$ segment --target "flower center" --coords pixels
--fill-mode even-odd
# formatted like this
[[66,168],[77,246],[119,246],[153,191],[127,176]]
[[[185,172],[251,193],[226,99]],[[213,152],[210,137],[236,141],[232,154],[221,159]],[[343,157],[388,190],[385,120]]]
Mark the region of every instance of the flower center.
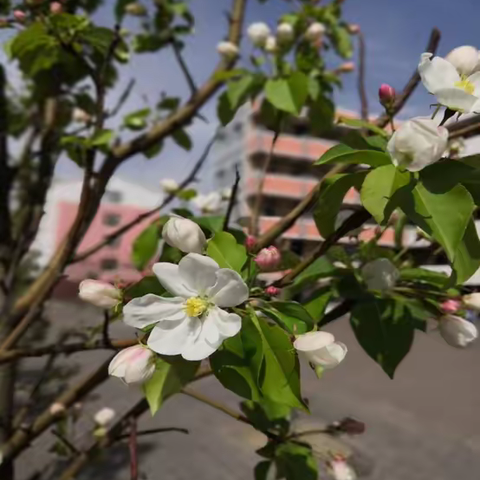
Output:
[[187,315],[191,317],[198,317],[202,315],[206,311],[208,307],[208,302],[202,298],[196,297],[192,297],[187,299],[183,307]]
[[454,86],[459,88],[463,90],[467,93],[473,95],[475,90],[475,88],[474,84],[470,82],[467,78],[462,78],[462,80],[455,82]]

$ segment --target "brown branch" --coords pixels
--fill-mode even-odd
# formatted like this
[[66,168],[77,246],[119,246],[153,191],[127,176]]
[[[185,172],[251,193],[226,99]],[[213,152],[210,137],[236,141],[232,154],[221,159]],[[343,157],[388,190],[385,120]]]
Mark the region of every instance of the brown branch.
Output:
[[[170,194],[159,206],[139,215],[131,221],[120,227],[109,235],[102,241],[85,251],[80,253],[72,259],[71,263],[76,263],[84,260],[97,252],[124,234],[132,228],[140,223],[144,220],[159,212],[176,198],[176,194]],[[183,180],[179,186],[179,189],[184,189],[197,178],[196,176],[204,164],[207,159],[211,149],[217,138],[219,130],[218,128],[211,139],[206,146],[202,154],[187,177]]]
[[240,179],[238,168],[235,168],[235,180],[234,184],[232,188],[228,206],[223,225],[223,231],[228,231],[228,229],[233,209],[236,203],[236,199],[238,191]]
[[185,78],[189,88],[192,96],[197,93],[197,87],[192,75],[189,70],[187,65],[183,57],[180,45],[177,42],[175,38],[172,38],[171,43],[174,54],[176,59]]
[[469,118],[446,125],[446,127],[449,131],[449,139],[461,137],[471,137],[480,134],[480,115],[476,115]]
[[256,253],[262,249],[271,245],[274,240],[290,228],[302,214],[312,207],[318,198],[323,182],[329,178],[339,173],[347,167],[340,164],[333,167],[319,182],[301,202],[288,214],[271,227],[263,234],[259,237],[252,253]]
[[368,101],[365,84],[366,55],[366,47],[364,33],[361,31],[358,32],[359,46],[359,68],[358,85],[358,89],[361,105],[361,119],[368,122],[369,116]]
[[[143,430],[137,432],[137,437],[152,435],[160,433],[174,432],[186,434],[189,434],[189,430],[184,428],[172,427],[162,427],[164,428],[159,428]],[[118,440],[128,439],[130,436],[129,434],[125,434],[118,437]]]
[[304,260],[294,268],[286,275],[274,284],[276,287],[284,287],[288,285],[301,273],[316,260],[326,254],[331,247],[336,244],[339,239],[343,237],[349,232],[363,225],[371,216],[366,209],[362,209],[349,217],[333,234],[326,238],[324,242]]
[[103,337],[93,342],[79,342],[63,345],[57,343],[39,347],[29,347],[7,350],[0,353],[0,364],[8,363],[23,358],[40,357],[46,355],[54,354],[58,355],[62,354],[67,355],[79,352],[98,350],[112,349],[114,350],[126,348],[138,344],[138,339],[118,340],[111,340],[109,346],[106,346]]
[[130,464],[130,480],[138,480],[138,459],[137,436],[137,420],[133,415],[129,420],[130,425],[129,442]]
[[[416,68],[415,71],[404,88],[401,94],[396,97],[395,103],[389,115],[385,114],[381,115],[375,122],[376,125],[380,127],[385,127],[389,122],[391,117],[393,118],[403,107],[414,91],[420,81],[420,77]],[[436,28],[434,28],[431,33],[425,52],[429,52],[435,54],[441,37],[441,32]]]

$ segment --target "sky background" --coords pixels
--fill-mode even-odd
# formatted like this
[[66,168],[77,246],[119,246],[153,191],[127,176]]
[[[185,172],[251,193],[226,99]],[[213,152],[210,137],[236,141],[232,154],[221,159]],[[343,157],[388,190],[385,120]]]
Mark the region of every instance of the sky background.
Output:
[[[380,83],[389,83],[400,91],[416,67],[420,55],[424,50],[432,27],[437,26],[442,32],[439,54],[443,55],[456,46],[463,45],[480,46],[480,35],[478,31],[478,19],[480,15],[480,6],[477,0],[345,0],[343,7],[345,21],[359,24],[365,34],[367,50],[366,75],[370,112],[381,112],[377,100],[377,91]],[[119,169],[118,173],[122,178],[156,188],[161,177],[172,177],[180,181],[186,175],[212,134],[216,126],[215,103],[214,99],[206,105],[202,113],[210,120],[208,124],[197,120],[189,129],[194,145],[192,151],[187,153],[168,141],[159,157],[153,160],[145,160],[142,155],[132,159]],[[137,81],[136,88],[127,105],[127,111],[134,111],[158,100],[162,91],[171,96],[187,97],[188,91],[183,78],[170,52],[163,51],[159,53],[137,56],[122,72],[124,86],[133,76]],[[226,36],[227,24],[224,14],[231,4],[231,0],[191,0],[190,4],[196,19],[195,35],[187,42],[185,57],[198,84],[207,79],[217,62],[216,44]],[[280,15],[291,8],[290,4],[281,0],[270,0],[263,5],[255,0],[249,0],[246,25],[254,21],[264,21],[274,28]],[[354,73],[344,77],[344,88],[336,93],[335,97],[338,107],[358,111],[359,103],[356,87],[357,75]],[[420,85],[402,114],[403,118],[415,115],[428,115],[431,98]],[[112,12],[113,1],[108,1],[95,18],[98,23],[111,26],[114,22]],[[79,170],[70,160],[62,160],[57,171],[60,177],[74,177],[80,174]],[[108,101],[114,103],[120,92],[120,88],[109,95]],[[244,38],[244,49],[248,54],[249,42]],[[135,21],[128,20],[127,27],[134,27]],[[202,176],[208,177],[207,170]]]

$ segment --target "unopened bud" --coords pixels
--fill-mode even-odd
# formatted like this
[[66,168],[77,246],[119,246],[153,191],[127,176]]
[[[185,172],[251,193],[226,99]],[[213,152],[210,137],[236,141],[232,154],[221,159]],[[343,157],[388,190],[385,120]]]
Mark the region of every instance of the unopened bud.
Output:
[[239,54],[239,48],[234,43],[226,41],[223,41],[218,43],[217,47],[217,51],[220,55],[226,59],[232,59],[236,58]]
[[83,300],[101,308],[107,309],[115,307],[121,300],[122,294],[120,290],[110,283],[91,279],[85,279],[79,285],[79,297]]
[[26,18],[26,14],[24,11],[20,10],[14,10],[13,15],[16,21],[20,23],[24,23]]
[[153,352],[142,345],[136,345],[122,350],[114,357],[109,366],[109,375],[121,378],[126,384],[142,383],[149,379],[155,371],[155,356]]
[[443,311],[447,313],[454,313],[458,311],[461,307],[461,302],[457,300],[453,299],[449,299],[445,301],[440,305]]
[[165,193],[170,194],[177,192],[179,189],[179,185],[176,181],[176,180],[169,178],[160,180],[160,185]]
[[146,15],[147,11],[145,7],[140,3],[136,2],[128,3],[125,7],[125,12],[131,15],[136,16],[142,16]]
[[273,36],[269,36],[266,41],[265,44],[265,51],[268,53],[273,54],[277,52],[277,42],[275,37]]
[[59,2],[52,2],[50,5],[50,12],[53,14],[58,14],[62,13],[63,9],[63,7],[61,3]]
[[270,296],[276,296],[280,294],[281,291],[282,290],[272,285],[270,286],[269,286],[265,289],[265,293]]
[[109,407],[105,407],[100,410],[94,415],[94,420],[97,425],[101,427],[105,427],[112,422],[116,415],[115,411]]
[[350,73],[355,71],[355,66],[354,62],[346,62],[344,63],[338,67],[337,72],[340,73]]
[[396,92],[394,88],[387,84],[382,84],[380,87],[378,92],[379,98],[380,103],[386,108],[390,108],[393,104],[395,100],[396,94]]
[[347,28],[348,30],[351,35],[355,35],[359,33],[360,31],[360,26],[357,24],[349,24]]
[[280,24],[279,24],[277,28],[277,38],[280,43],[287,43],[291,42],[294,38],[294,30],[292,25],[288,23],[284,22]]
[[260,48],[264,47],[267,40],[270,34],[270,28],[265,23],[261,22],[257,22],[250,25],[247,30],[247,34],[249,38],[253,45]]
[[273,269],[278,266],[281,260],[281,255],[279,250],[275,246],[271,246],[261,250],[258,254],[254,260],[257,264],[262,270],[269,270]]
[[445,315],[439,319],[439,331],[444,340],[451,346],[459,348],[465,348],[478,337],[478,332],[475,326],[470,322],[460,317],[452,315]]
[[65,413],[66,409],[64,405],[62,403],[56,402],[50,406],[49,411],[52,416],[56,416]]
[[255,246],[257,241],[256,237],[252,236],[253,235],[248,235],[245,241],[245,244],[247,251],[251,252]]
[[313,43],[318,43],[321,39],[326,30],[325,26],[321,23],[319,22],[315,22],[310,25],[305,33],[305,38],[309,41]]
[[73,121],[80,123],[87,123],[91,121],[91,115],[81,108],[75,107],[72,112],[72,117]]

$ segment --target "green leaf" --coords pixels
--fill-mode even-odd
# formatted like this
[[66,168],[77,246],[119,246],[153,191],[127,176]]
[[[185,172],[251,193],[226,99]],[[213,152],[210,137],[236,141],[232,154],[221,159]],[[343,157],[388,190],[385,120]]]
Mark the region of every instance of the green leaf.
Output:
[[224,341],[221,347],[209,357],[210,363],[213,373],[223,386],[229,390],[244,398],[256,401],[262,400],[263,396],[259,387],[259,381],[260,373],[263,361],[263,342],[257,329],[253,324],[249,317],[242,318],[242,329],[237,335]]
[[177,192],[176,193],[177,198],[182,199],[180,200],[188,201],[196,197],[198,192],[194,189],[184,189]]
[[98,132],[88,141],[89,145],[93,147],[104,147],[108,146],[111,141],[112,141],[114,134],[113,130],[106,129]]
[[391,165],[391,160],[388,154],[374,150],[355,150],[342,143],[331,148],[314,163],[316,165],[321,165],[329,163],[356,164],[366,164],[375,167],[386,165]]
[[317,324],[320,322],[325,313],[327,307],[333,295],[332,287],[326,286],[321,288],[316,291],[307,299],[303,305],[305,309],[312,317]]
[[413,190],[413,205],[411,196],[407,194],[400,196],[400,206],[408,217],[428,234],[433,236],[443,247],[450,260],[454,260],[456,251],[463,237],[474,208],[473,198],[462,185],[457,185],[450,190],[434,192],[427,189],[420,181]]
[[287,480],[317,480],[318,476],[318,466],[310,445],[301,444],[290,442],[286,442],[279,445],[275,452],[275,463],[277,470],[277,474],[276,478],[281,478]]
[[353,187],[359,190],[365,178],[366,172],[359,172],[350,174],[339,174],[325,180],[321,188],[319,198],[315,207],[313,216],[318,230],[325,239],[335,231],[335,222],[344,198],[348,191]]
[[223,216],[211,215],[213,216],[205,216],[193,218],[192,220],[199,225],[202,229],[206,229],[211,233],[215,233],[219,232],[223,230],[224,218]]
[[361,200],[364,207],[369,211],[379,224],[383,224],[384,222],[388,221],[395,207],[391,201],[394,194],[398,189],[410,183],[410,174],[407,172],[402,172],[393,165],[387,165],[375,169],[368,173],[363,183],[361,191]]
[[144,277],[138,282],[134,284],[129,286],[125,291],[125,296],[129,298],[134,298],[141,297],[147,294],[151,293],[160,296],[164,295],[166,291],[160,283],[157,278],[157,277],[152,275]]
[[115,9],[114,14],[115,12],[115,17],[117,22],[120,22],[126,14],[125,9],[126,5],[127,5],[133,1],[131,0],[117,0],[116,2]]
[[160,238],[159,228],[157,224],[152,224],[145,228],[135,240],[132,246],[132,251],[131,260],[135,267],[140,271],[142,271],[157,252]]
[[233,111],[237,111],[240,106],[247,100],[249,92],[255,84],[255,78],[252,74],[247,74],[236,80],[230,81],[227,86],[227,96],[231,107]]
[[231,107],[227,91],[225,91],[218,97],[217,110],[217,114],[218,118],[223,126],[228,125],[235,115],[236,111]]
[[184,254],[177,248],[164,243],[162,248],[162,252],[158,261],[161,262],[171,263],[178,264],[181,259],[183,258]]
[[331,30],[331,39],[334,47],[337,52],[341,57],[346,58],[351,58],[353,52],[353,48],[351,36],[347,28],[343,26],[334,26]]
[[350,126],[363,129],[366,129],[376,134],[385,138],[388,138],[389,134],[383,129],[375,125],[363,120],[355,119],[351,119],[342,117],[337,121],[341,124],[344,124]]
[[312,130],[315,134],[320,135],[331,130],[333,126],[335,114],[335,107],[333,103],[330,99],[320,95],[310,106],[309,111],[309,118]]
[[156,370],[152,378],[145,383],[143,387],[144,393],[152,414],[153,415],[158,411],[166,399],[178,392],[195,377],[195,375],[201,362],[187,361],[180,357],[169,357],[168,360],[159,359],[156,366]]
[[131,113],[125,116],[123,120],[123,125],[131,130],[139,130],[144,129],[147,125],[147,119],[151,112],[150,108],[146,108]]
[[298,408],[308,412],[308,409],[302,398],[300,388],[300,370],[298,358],[288,335],[279,327],[275,325],[269,325],[263,319],[256,316],[255,312],[251,308],[250,313],[252,321],[255,325],[260,333],[263,345],[264,361],[264,365],[262,369],[263,375],[260,385],[261,390],[264,396],[275,402],[285,404],[293,408]]
[[453,264],[454,272],[449,283],[452,285],[465,283],[472,276],[473,276],[480,267],[480,242],[476,228],[473,219],[470,219],[461,242],[457,248]]
[[163,141],[160,141],[155,144],[148,149],[142,152],[144,156],[148,159],[154,158],[160,153],[163,148]]
[[269,478],[269,472],[272,466],[272,462],[266,460],[260,462],[255,466],[254,471],[254,480],[268,480]]
[[266,97],[271,104],[280,110],[296,115],[300,114],[303,107],[308,96],[308,77],[301,72],[295,72],[287,79],[282,78],[278,79],[269,79],[266,84],[265,89],[265,93]]
[[400,279],[406,281],[413,281],[417,282],[430,284],[439,287],[444,287],[446,283],[448,278],[445,274],[421,268],[409,268],[400,270]]
[[190,137],[185,130],[181,129],[182,128],[178,128],[173,131],[172,135],[172,139],[174,140],[177,145],[188,151],[190,151],[192,147],[192,142]]
[[313,319],[303,306],[296,302],[271,301],[260,307],[260,310],[272,319],[283,328],[292,334],[302,334],[312,330],[314,323]]
[[241,410],[257,430],[264,432],[273,429],[282,429],[287,433],[289,425],[288,418],[291,412],[291,408],[286,405],[273,402],[267,399],[259,401],[245,401],[241,403]]
[[157,105],[158,110],[159,109],[168,110],[172,111],[173,110],[177,110],[182,100],[178,97],[163,97]]
[[228,268],[236,271],[240,273],[244,264],[247,259],[246,249],[243,245],[239,245],[236,241],[235,237],[229,233],[225,232],[217,232],[212,239],[209,240],[207,248],[207,255],[216,261],[221,268]]
[[357,339],[368,355],[380,365],[390,378],[393,378],[396,368],[411,348],[414,336],[414,325],[410,311],[403,303],[388,299],[374,299],[366,302],[357,302],[352,309],[351,318],[351,324]]

